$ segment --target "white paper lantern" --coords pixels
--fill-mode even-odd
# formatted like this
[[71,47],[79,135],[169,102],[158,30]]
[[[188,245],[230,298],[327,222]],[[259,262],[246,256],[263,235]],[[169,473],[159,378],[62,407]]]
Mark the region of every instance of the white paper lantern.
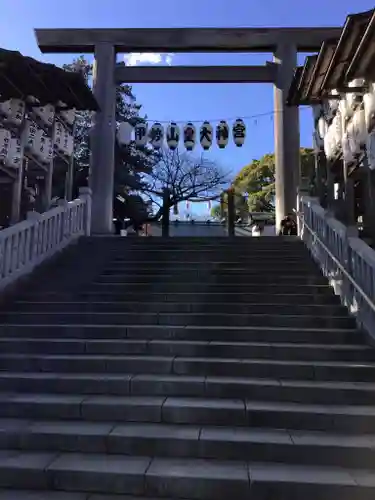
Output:
[[208,151],[212,144],[213,128],[209,122],[208,121],[204,121],[200,129],[200,143],[203,149]]
[[243,120],[242,119],[238,119],[234,122],[232,131],[234,143],[235,143],[237,147],[241,147],[244,143],[246,135],[246,126]]
[[4,117],[6,122],[16,126],[20,126],[23,121],[25,114],[25,102],[19,99],[12,99],[7,101],[0,103],[0,112]]
[[374,128],[375,124],[375,84],[371,84],[370,87],[370,92],[366,93],[363,98],[364,104],[365,116],[366,126],[368,131],[370,131]]
[[4,161],[5,165],[8,167],[13,168],[17,168],[21,165],[22,159],[21,143],[21,139],[19,138],[12,138],[10,142],[10,146],[8,152],[8,153]]
[[354,130],[354,125],[352,120],[348,125],[347,128],[347,135],[349,147],[351,152],[353,156],[353,158],[355,154],[359,152],[359,145],[356,141],[356,138]]
[[135,125],[134,130],[134,135],[135,141],[137,146],[141,147],[146,145],[148,138],[148,127],[147,122],[146,122],[142,120]]
[[23,133],[24,135],[23,137],[25,141],[25,149],[33,155],[38,156],[40,140],[40,136],[41,130],[37,127],[36,123],[30,120],[26,120],[24,129]]
[[[360,93],[353,93],[349,92],[347,95],[347,99],[348,105],[350,108],[355,109],[362,100],[362,97]],[[364,83],[364,79],[360,78],[361,79],[356,79],[350,82],[349,82],[348,86],[351,87],[363,87]]]
[[353,154],[350,147],[348,134],[346,131],[343,136],[342,143],[343,159],[346,164],[350,164],[353,162],[354,158]]
[[74,151],[74,138],[72,134],[70,134],[67,130],[67,132],[64,137],[63,145],[64,155],[69,157],[73,155]]
[[[328,100],[328,104],[330,112],[330,116],[334,115],[338,108],[339,108],[339,104],[340,100],[338,97],[337,98],[331,99]],[[338,90],[334,89],[329,93],[333,96],[334,96],[339,96]]]
[[35,107],[33,108],[33,112],[36,116],[38,120],[39,120],[44,124],[48,126],[52,126],[54,121],[55,112],[55,108],[52,104],[47,104],[47,105],[40,107]]
[[68,109],[66,110],[62,110],[60,111],[60,115],[63,121],[70,126],[72,126],[74,123],[76,115],[76,110],[74,109]]
[[163,142],[164,130],[162,125],[158,122],[157,122],[152,125],[152,126],[149,133],[150,143],[153,147],[155,149],[160,149],[162,146]]
[[221,149],[225,148],[228,143],[229,135],[229,127],[225,120],[221,120],[219,124],[217,125],[216,130],[216,137],[217,143],[220,149]]
[[175,150],[178,146],[180,137],[180,131],[179,127],[176,122],[171,122],[167,128],[166,139],[168,145],[171,150]]
[[62,154],[64,153],[64,149],[63,145],[64,141],[64,137],[66,132],[66,130],[64,126],[60,121],[56,120],[54,125],[53,140],[54,147]]
[[184,143],[185,147],[188,151],[192,151],[194,149],[196,141],[196,129],[193,123],[189,122],[185,125],[183,133],[184,133]]
[[365,116],[365,111],[358,108],[355,112],[352,119],[353,125],[353,131],[358,152],[366,144],[367,138],[367,132]]
[[38,138],[39,140],[39,152],[38,156],[40,160],[43,164],[49,164],[53,157],[53,149],[52,138],[48,137],[43,131]]
[[332,142],[334,150],[336,153],[341,147],[342,137],[343,133],[342,128],[342,118],[340,113],[339,110],[338,110],[333,120],[331,125],[332,129]]
[[371,170],[375,170],[375,130],[374,130],[368,134],[367,139],[366,149],[367,153],[368,165]]
[[333,130],[332,127],[329,127],[324,137],[324,151],[327,158],[329,160],[333,159],[334,155],[333,138],[333,133],[332,135]]
[[121,122],[119,125],[117,132],[117,136],[118,142],[122,145],[128,145],[131,143],[132,139],[133,126],[128,122]]
[[8,130],[0,128],[0,161],[4,162],[8,154],[11,141],[11,134]]
[[328,129],[328,125],[324,117],[320,117],[318,121],[318,134],[322,140],[323,139],[324,139]]

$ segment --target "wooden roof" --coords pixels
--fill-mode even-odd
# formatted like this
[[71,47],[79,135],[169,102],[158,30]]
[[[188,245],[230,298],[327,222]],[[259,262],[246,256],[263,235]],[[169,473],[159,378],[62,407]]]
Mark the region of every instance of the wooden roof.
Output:
[[308,56],[300,71],[296,71],[288,94],[288,105],[294,105],[313,104],[328,96],[333,89],[345,89],[350,81],[358,77],[370,78],[375,75],[374,65],[375,61],[375,9],[357,14],[348,15],[339,39],[332,38],[323,43],[317,56]]
[[95,111],[99,109],[98,105],[92,93],[81,74],[66,71],[51,64],[42,63],[32,58],[23,56],[20,52],[0,49],[0,100],[3,101],[13,98],[17,98],[24,99],[28,96],[32,96],[38,99],[41,105],[49,103],[55,105],[60,101],[66,104],[68,108],[74,108],[80,110],[86,110]]

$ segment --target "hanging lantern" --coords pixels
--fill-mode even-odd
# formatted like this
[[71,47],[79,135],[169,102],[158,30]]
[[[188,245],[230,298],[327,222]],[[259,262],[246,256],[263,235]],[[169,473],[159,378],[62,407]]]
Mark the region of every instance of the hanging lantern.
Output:
[[172,151],[176,149],[178,147],[180,136],[180,130],[176,122],[171,122],[167,129],[166,139],[169,147]]
[[40,137],[42,132],[32,120],[26,120],[25,125],[23,132],[25,139],[25,148],[34,155],[38,156]]
[[213,129],[211,125],[208,121],[205,121],[202,125],[200,129],[200,143],[203,149],[208,151],[212,144],[212,141]]
[[10,99],[10,100],[0,103],[0,114],[5,117],[5,121],[13,125],[17,126],[21,125],[24,118],[25,112],[25,102],[19,99]]
[[8,153],[4,161],[5,165],[8,167],[13,168],[17,168],[21,165],[22,159],[22,155],[21,142],[20,138],[12,138],[10,142],[10,147],[9,145]]
[[4,129],[0,129],[0,161],[4,161],[8,154],[11,142],[11,134],[8,130]]
[[134,128],[134,133],[135,141],[137,146],[145,146],[147,142],[148,129],[147,122],[146,122],[142,120],[137,123]]
[[71,126],[74,123],[76,115],[76,111],[73,107],[72,109],[62,110],[60,111],[60,115],[63,120],[69,125]]
[[132,137],[132,133],[133,129],[132,125],[128,122],[124,122],[126,121],[120,123],[117,132],[117,138],[121,146],[122,145],[128,145],[131,143]]
[[64,139],[66,132],[66,130],[63,124],[59,121],[55,121],[54,128],[53,141],[54,145],[58,151],[62,154],[64,154]]
[[43,123],[43,124],[48,126],[52,126],[53,124],[55,113],[55,108],[54,106],[50,104],[46,104],[45,106],[41,107],[34,107],[33,109],[33,113],[36,117],[36,120]]
[[196,129],[193,123],[189,122],[188,122],[184,128],[184,144],[187,151],[191,151],[194,149],[196,140]]
[[217,125],[216,130],[216,137],[217,143],[220,149],[224,149],[228,143],[229,135],[229,129],[228,125],[225,120],[221,120],[219,124]]
[[152,126],[149,133],[150,142],[154,149],[160,149],[162,145],[164,133],[163,127],[159,122],[155,122]]
[[241,147],[244,143],[246,135],[246,127],[244,121],[241,119],[237,119],[234,123],[232,131],[233,135],[233,140],[237,147]]

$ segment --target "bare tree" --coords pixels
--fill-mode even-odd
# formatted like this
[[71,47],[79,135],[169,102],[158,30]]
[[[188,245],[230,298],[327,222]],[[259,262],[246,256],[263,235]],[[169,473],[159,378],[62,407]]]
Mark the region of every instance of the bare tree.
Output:
[[154,205],[160,207],[154,218],[159,218],[162,212],[163,196],[167,189],[169,193],[169,208],[181,202],[189,200],[204,201],[212,200],[217,198],[224,185],[227,185],[229,181],[228,173],[223,170],[215,163],[206,159],[202,154],[200,158],[192,156],[191,153],[182,153],[176,150],[163,149],[160,153],[159,161],[154,166],[151,173],[145,177],[145,183],[144,194],[148,196]]

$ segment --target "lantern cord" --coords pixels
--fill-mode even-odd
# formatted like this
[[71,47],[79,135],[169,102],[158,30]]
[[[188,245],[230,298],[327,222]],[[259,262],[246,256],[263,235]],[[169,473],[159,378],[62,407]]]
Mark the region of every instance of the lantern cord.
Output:
[[[179,124],[184,124],[188,122],[195,123],[201,123],[205,121],[212,122],[229,121],[234,121],[238,119],[242,119],[243,121],[254,120],[264,117],[268,116],[272,117],[276,114],[282,111],[277,110],[273,111],[275,110],[267,112],[246,116],[239,116],[226,118],[220,117],[222,118],[215,118],[207,119],[207,118],[199,120],[200,119],[190,120],[159,120],[147,118],[144,118],[143,121],[150,123],[170,124],[172,122]],[[299,110],[309,110],[311,111],[310,107],[304,107]]]

